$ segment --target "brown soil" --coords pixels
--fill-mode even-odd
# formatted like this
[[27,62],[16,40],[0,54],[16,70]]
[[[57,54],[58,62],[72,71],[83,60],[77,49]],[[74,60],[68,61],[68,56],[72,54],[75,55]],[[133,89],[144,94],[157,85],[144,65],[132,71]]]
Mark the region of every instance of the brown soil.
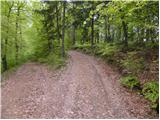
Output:
[[124,88],[120,86],[119,81],[120,75],[112,70],[108,65],[104,64],[101,60],[97,60],[96,58],[74,51],[69,51],[70,58],[68,64],[63,70],[54,71],[47,68],[47,66],[35,63],[29,63],[25,64],[18,69],[15,73],[9,76],[2,87],[2,118],[66,118],[157,118],[157,115],[151,110],[150,110],[148,102],[142,97],[141,97],[135,93],[128,91]]

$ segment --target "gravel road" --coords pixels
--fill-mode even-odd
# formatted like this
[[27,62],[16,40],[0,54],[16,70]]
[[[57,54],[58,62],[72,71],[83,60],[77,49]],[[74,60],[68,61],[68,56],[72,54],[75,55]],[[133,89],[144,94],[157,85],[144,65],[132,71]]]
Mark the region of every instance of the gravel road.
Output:
[[120,76],[117,72],[113,71],[111,67],[105,64],[100,60],[91,56],[86,55],[82,53],[74,51],[69,52],[70,57],[68,63],[66,67],[60,70],[50,70],[47,66],[36,63],[27,63],[23,65],[19,68],[14,73],[9,76],[2,87],[2,111],[1,118],[60,118],[124,118],[151,118],[153,112],[149,108],[148,102],[138,95],[133,92],[129,92],[119,84],[119,80]]

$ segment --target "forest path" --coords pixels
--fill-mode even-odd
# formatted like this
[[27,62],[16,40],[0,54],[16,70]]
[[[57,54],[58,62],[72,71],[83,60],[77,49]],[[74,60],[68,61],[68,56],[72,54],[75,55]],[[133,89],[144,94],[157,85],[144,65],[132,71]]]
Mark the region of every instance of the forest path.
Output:
[[118,81],[120,76],[116,73],[108,66],[101,61],[95,58],[76,51],[69,51],[70,58],[68,64],[63,70],[54,71],[49,69],[44,65],[39,64],[35,63],[29,63],[25,64],[17,70],[14,74],[10,75],[8,79],[2,87],[2,118],[148,118],[150,113],[149,106],[146,105],[146,101],[142,98],[135,94],[130,93],[120,86]]

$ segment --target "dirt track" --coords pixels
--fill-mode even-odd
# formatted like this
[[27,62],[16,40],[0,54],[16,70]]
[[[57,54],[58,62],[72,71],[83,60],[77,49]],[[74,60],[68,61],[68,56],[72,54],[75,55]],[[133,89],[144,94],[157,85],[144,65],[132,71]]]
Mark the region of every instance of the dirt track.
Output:
[[25,64],[18,69],[15,73],[9,76],[2,88],[2,118],[151,118],[151,112],[148,105],[146,100],[139,96],[133,93],[128,92],[123,88],[119,84],[119,75],[101,61],[93,57],[74,51],[69,51],[70,57],[68,64],[64,70],[54,71],[47,68],[46,66],[34,63],[29,63]]

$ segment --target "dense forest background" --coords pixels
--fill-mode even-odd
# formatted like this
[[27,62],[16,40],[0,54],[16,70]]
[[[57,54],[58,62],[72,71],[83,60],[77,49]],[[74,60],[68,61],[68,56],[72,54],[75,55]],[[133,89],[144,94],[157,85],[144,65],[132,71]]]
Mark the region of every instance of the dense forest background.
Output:
[[[159,9],[159,1],[48,1],[44,0],[40,1],[31,1],[27,0],[25,1],[1,1],[1,71],[2,73],[18,65],[20,65],[30,60],[50,64],[57,67],[64,65],[68,50],[73,49],[80,50],[86,53],[98,56],[100,57],[109,63],[117,67],[125,76],[128,75],[122,83],[131,87],[136,86],[140,83],[135,78],[130,76],[130,75],[138,77],[142,84],[149,82],[146,86],[153,89],[154,95],[149,95],[149,99],[154,103],[158,100],[158,89],[157,85],[158,77],[158,59],[159,37]],[[153,107],[157,106],[153,103]]]

